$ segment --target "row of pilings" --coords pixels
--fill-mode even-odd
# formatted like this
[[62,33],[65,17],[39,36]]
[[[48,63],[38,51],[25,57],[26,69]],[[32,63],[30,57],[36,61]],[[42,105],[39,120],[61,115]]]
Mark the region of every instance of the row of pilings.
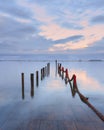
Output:
[[[44,67],[39,70],[41,71],[37,70],[35,73],[35,75],[34,77],[34,73],[30,73],[30,78],[31,92],[31,97],[34,97],[34,86],[39,87],[37,86],[39,86],[40,79],[42,81],[44,78],[49,76],[50,74],[50,63],[46,63],[48,64]],[[26,98],[25,97],[24,88],[25,90],[25,74],[23,73],[21,73],[21,77],[22,89],[22,99]],[[34,85],[34,79],[35,81],[36,84]]]
[[77,84],[77,79],[75,74],[74,73],[70,79],[68,69],[63,67],[61,63],[57,63],[58,69],[58,73],[61,78],[65,80],[65,84],[68,84],[69,83],[71,90],[72,96],[74,97],[76,93],[78,94],[82,102],[83,102],[91,109],[92,109],[101,120],[104,121],[104,115],[100,112],[89,102],[88,98],[83,95],[79,90]]

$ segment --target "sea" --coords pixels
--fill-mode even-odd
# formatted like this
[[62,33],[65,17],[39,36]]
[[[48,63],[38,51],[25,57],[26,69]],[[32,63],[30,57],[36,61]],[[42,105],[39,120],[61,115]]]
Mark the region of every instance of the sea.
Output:
[[[38,109],[44,108],[45,111],[47,105],[50,105],[56,109],[55,106],[56,103],[57,109],[57,113],[61,107],[62,106],[58,106],[58,103],[62,104],[62,102],[68,104],[66,103],[74,104],[74,100],[78,100],[78,102],[76,101],[78,104],[82,104],[77,95],[73,97],[71,93],[70,86],[65,84],[64,81],[60,77],[57,72],[57,64],[60,63],[64,69],[68,69],[70,80],[74,73],[76,75],[77,83],[78,88],[82,94],[86,97],[87,97],[90,102],[98,111],[104,115],[104,55],[102,54],[94,55],[96,54],[79,55],[81,54],[37,54],[25,54],[13,55],[1,54],[0,57],[0,113],[3,113],[2,114],[0,118],[0,124],[3,124],[7,117],[10,112],[11,108],[12,108],[18,104],[16,110],[19,111],[19,114],[25,113],[25,117],[24,118],[29,116],[34,110],[37,114]],[[47,78],[47,75],[42,81],[41,78],[41,69],[47,66],[48,63],[50,63],[50,74]],[[31,91],[31,79],[30,75],[34,73],[34,84],[35,88],[33,94]],[[39,73],[39,86],[36,86],[36,71],[40,72]],[[24,89],[23,91],[22,84],[22,73],[24,73]],[[58,114],[56,118],[60,118]],[[65,112],[65,108],[63,108],[64,113]],[[36,111],[32,108],[35,107]],[[48,109],[51,111],[51,108]],[[41,118],[45,117],[45,115],[42,117]],[[18,113],[14,113],[17,114],[18,117]]]

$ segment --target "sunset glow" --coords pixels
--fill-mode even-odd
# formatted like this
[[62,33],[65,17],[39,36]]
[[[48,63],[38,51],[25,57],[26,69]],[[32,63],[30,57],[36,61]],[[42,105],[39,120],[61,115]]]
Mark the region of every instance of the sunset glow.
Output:
[[1,36],[0,43],[0,53],[31,53],[33,54],[38,52],[43,53],[57,53],[74,52],[78,53],[77,50],[82,50],[86,52],[87,53],[94,52],[95,54],[100,52],[104,53],[104,43],[103,45],[104,40],[104,36],[103,32],[104,26],[104,2],[101,0],[83,1],[83,2],[79,0],[77,2],[75,1],[69,0],[71,1],[64,0],[58,1],[58,0],[50,2],[51,1],[40,1],[18,0],[12,1],[11,5],[9,4],[9,0],[5,2],[2,0],[0,2],[0,28],[1,28],[0,32]]

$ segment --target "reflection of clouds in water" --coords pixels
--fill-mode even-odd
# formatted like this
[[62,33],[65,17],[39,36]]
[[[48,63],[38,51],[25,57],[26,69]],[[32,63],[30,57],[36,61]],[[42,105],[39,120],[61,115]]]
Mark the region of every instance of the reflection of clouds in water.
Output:
[[[81,91],[83,89],[87,91],[100,92],[104,91],[104,87],[103,86],[99,81],[100,80],[96,80],[96,74],[95,77],[91,77],[88,73],[87,71],[78,69],[72,69],[70,70],[69,71],[69,77],[71,78],[73,74],[76,74],[77,78],[77,83],[80,90]],[[60,81],[58,80],[54,80],[54,82],[49,81],[51,82],[48,84],[47,82],[47,87],[49,85],[51,89],[51,84],[53,87],[54,85],[56,89],[60,88],[60,86],[62,86],[63,81],[62,83],[60,79]],[[51,72],[51,76],[54,77],[55,77],[55,74],[52,72],[56,71],[52,68],[54,67],[50,68],[52,69]]]
[[94,77],[90,77],[86,71],[78,70],[72,70],[71,73],[75,73],[77,77],[78,88],[79,87],[81,87],[87,90],[88,92],[88,90],[95,91],[102,91],[103,90],[104,92],[104,89],[102,85],[96,80],[95,79]]
[[49,80],[49,82],[47,82],[47,85],[48,87],[54,89],[52,88],[59,89],[63,86],[63,85],[60,78],[60,80],[55,79],[57,80],[54,79],[54,83],[53,80]]

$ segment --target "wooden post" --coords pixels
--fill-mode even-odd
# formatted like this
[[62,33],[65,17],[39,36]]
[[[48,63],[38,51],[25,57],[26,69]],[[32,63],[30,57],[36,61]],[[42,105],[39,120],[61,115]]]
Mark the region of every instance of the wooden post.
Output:
[[61,64],[59,64],[59,76],[61,76]]
[[60,72],[61,70],[62,64],[60,62]]
[[39,84],[39,73],[40,72],[36,71],[36,86],[40,85]]
[[43,69],[41,69],[41,81],[43,78]]
[[48,75],[50,75],[50,63],[47,64],[48,68]]
[[58,75],[59,73],[60,64],[58,62]]
[[64,79],[64,67],[62,67],[62,79]]
[[30,74],[31,86],[31,97],[35,96],[34,95],[34,74],[32,73]]
[[23,88],[24,86],[24,73],[21,73],[22,85]]
[[44,68],[42,68],[42,80],[44,77]]
[[46,70],[46,76],[48,76],[48,65],[47,63]]
[[69,79],[68,70],[67,68],[65,71],[65,84],[67,84]]
[[57,75],[57,60],[55,60],[56,68],[56,77]]
[[21,73],[22,86],[22,99],[26,98],[25,97],[24,92],[24,73]]
[[45,77],[47,74],[47,67],[45,65]]
[[50,74],[50,62],[49,64],[49,76]]
[[43,68],[43,79],[45,76],[45,68]]
[[49,63],[47,63],[47,77],[49,74]]

